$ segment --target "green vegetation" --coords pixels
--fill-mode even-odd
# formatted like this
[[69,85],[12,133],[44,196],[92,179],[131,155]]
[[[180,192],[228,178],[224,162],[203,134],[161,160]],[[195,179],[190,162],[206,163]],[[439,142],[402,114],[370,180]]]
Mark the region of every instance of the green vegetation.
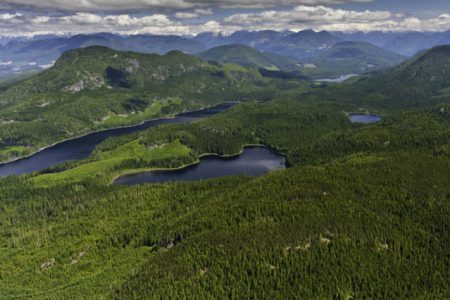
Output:
[[226,45],[213,48],[199,54],[198,56],[207,61],[215,61],[225,63],[232,63],[250,67],[261,68],[276,71],[278,71],[282,65],[293,65],[293,59],[290,60],[280,56],[278,60],[272,59],[276,55],[262,53],[257,50],[247,46],[237,44],[239,45]]
[[359,74],[379,70],[397,65],[404,61],[405,57],[372,45],[367,43],[359,42],[340,42],[312,58],[299,59],[266,52],[261,52],[245,45],[226,45],[213,48],[199,54],[198,56],[209,61],[216,61],[224,63],[233,63],[241,65],[275,72],[280,71],[293,76],[308,78],[335,78],[342,75],[353,74]]
[[[305,90],[305,83],[291,79],[266,82],[264,88],[272,93],[267,101],[242,103],[222,114],[185,125],[163,125],[137,133],[109,139],[98,145],[92,157],[54,167],[39,173],[0,179],[0,298],[22,297],[44,299],[76,298],[157,299],[189,299],[228,298],[279,299],[293,298],[320,299],[445,299],[449,296],[450,254],[450,101],[449,94],[450,46],[429,51],[394,69],[356,79],[347,83]],[[290,168],[260,177],[227,177],[201,181],[129,186],[108,185],[112,178],[120,174],[153,168],[175,168],[194,162],[204,153],[231,154],[241,151],[243,144],[264,144],[286,154]],[[384,114],[383,120],[375,125],[351,124],[345,112],[368,111]],[[135,110],[145,108],[145,101],[135,100],[126,103]],[[226,72],[245,69],[234,65],[220,66]],[[246,86],[253,96],[258,94],[256,86]]]
[[190,149],[183,145],[178,141],[174,141],[169,144],[156,145],[150,148],[145,147],[136,140],[119,147],[114,150],[100,153],[96,155],[88,162],[61,172],[56,173],[46,174],[33,178],[33,182],[40,186],[45,186],[63,183],[83,181],[83,180],[104,178],[108,180],[112,179],[105,176],[107,174],[115,175],[124,172],[118,170],[131,159],[139,161],[143,165],[149,165],[161,163],[170,158],[172,160],[189,159]]
[[20,146],[2,146],[4,147],[0,148],[0,157],[5,157],[3,158],[9,159],[18,157],[22,157],[31,154],[31,150],[26,147]]
[[[197,58],[177,52],[171,52],[163,56],[116,51],[101,47],[92,47],[66,52],[56,63],[54,67],[31,78],[13,85],[0,94],[0,147],[13,146],[21,146],[36,150],[49,144],[96,130],[110,127],[135,124],[149,118],[172,115],[179,112],[197,109],[228,101],[245,100],[265,100],[281,89],[271,80],[265,79],[256,71],[233,65],[223,65],[207,63]],[[2,155],[0,162],[10,158]],[[307,83],[301,83],[306,88]]]
[[[314,78],[335,77],[345,74],[359,74],[395,66],[403,62],[406,58],[398,54],[394,53],[364,42],[341,42],[336,44],[316,57],[306,60],[306,66],[300,71],[306,75]],[[309,68],[307,64],[314,65],[314,68]]]
[[[109,127],[115,127],[124,126],[132,124],[136,124],[147,120],[155,118],[165,111],[170,111],[171,107],[182,106],[183,102],[180,98],[171,98],[163,100],[157,100],[153,102],[150,106],[146,107],[149,104],[145,101],[142,103],[144,107],[139,108],[144,110],[136,112],[134,111],[130,114],[119,114],[112,112],[108,113],[110,114],[102,120],[103,125]],[[142,99],[132,99],[125,104],[128,108],[132,108],[132,104],[137,102],[136,100],[140,101]]]

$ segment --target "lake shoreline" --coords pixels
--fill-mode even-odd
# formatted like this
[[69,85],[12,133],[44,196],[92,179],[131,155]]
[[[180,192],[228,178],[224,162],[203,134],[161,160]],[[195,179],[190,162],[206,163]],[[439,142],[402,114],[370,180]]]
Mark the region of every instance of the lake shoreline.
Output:
[[225,159],[230,158],[234,158],[238,157],[244,153],[245,149],[252,148],[264,148],[272,151],[285,158],[285,169],[288,169],[287,157],[285,154],[271,148],[263,144],[246,144],[242,146],[239,152],[232,154],[226,154],[222,155],[215,153],[204,153],[199,155],[198,159],[194,162],[177,167],[173,168],[156,168],[158,167],[138,169],[126,170],[117,175],[112,179],[108,185],[120,185],[115,183],[115,181],[120,178],[125,176],[134,175],[142,173],[164,171],[170,172],[171,171],[177,171],[185,169],[199,164],[202,158],[211,157],[216,157]]
[[201,108],[197,110],[182,112],[172,115],[165,116],[153,119],[149,119],[133,125],[129,125],[114,127],[92,131],[83,134],[78,136],[65,139],[62,140],[41,148],[28,155],[8,160],[4,162],[0,162],[0,166],[19,161],[25,159],[29,158],[47,149],[58,145],[66,142],[76,140],[88,136],[92,134],[104,132],[112,130],[116,130],[136,127],[141,126],[149,122],[174,119],[179,116],[186,114],[198,112],[216,107],[220,105],[236,103],[237,104],[240,102],[229,102],[225,102],[215,105],[208,107]]

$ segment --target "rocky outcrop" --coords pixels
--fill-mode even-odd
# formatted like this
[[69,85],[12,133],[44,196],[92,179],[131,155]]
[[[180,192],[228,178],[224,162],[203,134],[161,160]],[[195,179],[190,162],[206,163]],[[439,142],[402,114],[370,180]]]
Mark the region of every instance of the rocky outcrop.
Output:
[[100,76],[96,74],[92,74],[88,73],[83,76],[84,77],[72,85],[64,87],[62,90],[63,92],[76,93],[86,89],[92,89],[99,88],[105,85],[105,80]]

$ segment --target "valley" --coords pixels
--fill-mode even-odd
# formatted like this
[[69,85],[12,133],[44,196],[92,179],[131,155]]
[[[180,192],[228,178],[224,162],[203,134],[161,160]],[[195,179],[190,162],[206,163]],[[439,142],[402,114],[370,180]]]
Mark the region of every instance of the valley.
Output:
[[133,133],[163,124],[177,124],[191,122],[198,119],[224,111],[235,103],[226,103],[211,108],[193,112],[180,114],[172,118],[164,118],[146,121],[139,125],[133,126],[114,128],[116,129],[103,130],[88,134],[81,137],[64,141],[42,149],[38,152],[28,157],[7,163],[0,164],[0,177],[7,176],[13,174],[25,174],[43,170],[64,163],[89,157],[97,145],[106,139],[117,136]]
[[[141,35],[126,37],[108,34],[85,36],[47,39],[42,45],[65,43],[64,53],[45,51],[56,63],[44,71],[0,85],[0,162],[0,230],[0,298],[70,299],[445,299],[449,293],[450,257],[450,46],[444,45],[411,54],[419,45],[395,53],[380,46],[406,38],[407,34],[341,33],[322,31],[277,32],[267,31],[238,31],[229,35],[202,33],[192,37],[172,37],[167,45],[163,37]],[[13,41],[19,50],[25,43],[38,53],[37,41]],[[444,34],[424,35],[439,44]],[[359,74],[341,81],[339,75]],[[137,53],[147,52],[157,48],[160,54]]]

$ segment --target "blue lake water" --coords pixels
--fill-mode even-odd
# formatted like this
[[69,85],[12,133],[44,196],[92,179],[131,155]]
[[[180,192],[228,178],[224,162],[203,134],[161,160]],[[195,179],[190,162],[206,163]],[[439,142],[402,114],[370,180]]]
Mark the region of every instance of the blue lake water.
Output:
[[132,185],[144,183],[169,182],[174,181],[189,181],[213,178],[222,176],[241,175],[259,176],[272,171],[286,169],[286,160],[284,156],[265,147],[249,147],[244,149],[243,153],[237,156],[229,157],[222,157],[214,155],[205,156],[201,158],[199,163],[182,169],[173,170],[155,171],[146,172],[122,176],[115,180],[113,184],[124,185]]
[[376,123],[382,120],[382,117],[377,115],[371,114],[359,114],[353,113],[348,115],[349,118],[352,123],[362,123],[367,124]]
[[225,111],[237,103],[224,103],[211,108],[193,112],[179,114],[173,118],[160,119],[147,121],[139,125],[128,127],[111,129],[92,133],[81,137],[65,141],[45,149],[29,157],[7,163],[0,164],[0,177],[16,174],[16,175],[29,173],[43,170],[52,166],[71,161],[85,158],[91,155],[96,146],[107,138],[123,135],[147,129],[158,125],[167,124],[178,124],[187,123]]
[[343,75],[336,78],[329,78],[317,79],[316,81],[320,82],[331,83],[340,83],[346,81],[346,80],[356,76],[360,76],[357,74],[346,74],[348,75]]

